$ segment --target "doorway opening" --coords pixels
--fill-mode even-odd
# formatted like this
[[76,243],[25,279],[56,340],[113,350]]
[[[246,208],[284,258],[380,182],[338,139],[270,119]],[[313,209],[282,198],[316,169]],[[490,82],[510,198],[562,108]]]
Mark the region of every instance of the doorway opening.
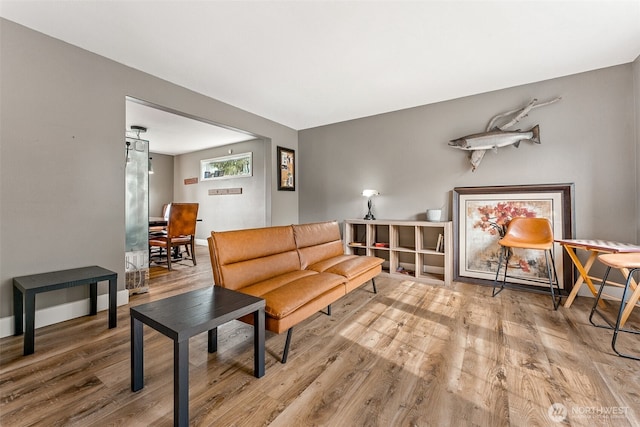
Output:
[[[220,231],[233,229],[258,227],[270,225],[271,140],[267,137],[258,135],[162,106],[126,96],[126,137],[132,137],[131,125],[146,128],[144,139],[148,142],[148,187],[145,196],[137,197],[133,203],[146,203],[146,217],[135,226],[127,224],[127,230],[144,226],[148,236],[148,218],[161,216],[165,205],[172,202],[199,203],[198,218],[196,229],[196,244],[206,246],[206,239],[212,230]],[[201,177],[201,164],[203,160],[251,152],[252,174],[212,180]],[[150,277],[140,272],[149,269],[148,248],[146,258],[137,255],[134,260],[129,248],[125,249],[126,265],[125,274],[132,277],[131,282],[144,292],[148,282],[140,284],[140,276]],[[150,168],[154,174],[149,175]]]

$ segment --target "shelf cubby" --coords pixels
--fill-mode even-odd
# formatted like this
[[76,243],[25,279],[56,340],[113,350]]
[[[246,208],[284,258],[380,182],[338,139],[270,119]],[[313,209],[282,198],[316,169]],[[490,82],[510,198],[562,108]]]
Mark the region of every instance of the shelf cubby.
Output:
[[376,247],[380,247],[378,245],[387,245],[383,247],[390,248],[390,230],[388,224],[377,224],[373,223],[375,224],[371,224],[367,227],[368,233],[367,240],[369,246]]
[[435,252],[440,235],[444,236],[444,232],[441,228],[433,227],[421,227],[419,235],[419,239],[418,246],[420,252]]
[[355,224],[352,226],[352,230],[348,244],[353,247],[367,247],[367,233],[366,224]]
[[418,266],[417,270],[418,274],[417,278],[427,281],[431,281],[440,282],[444,281],[445,273],[444,257],[443,254],[433,253],[420,253],[418,256]]
[[381,258],[385,260],[382,265],[383,272],[390,273],[391,271],[391,259],[390,261],[391,255],[389,249],[379,248],[374,248],[367,252],[369,255],[374,256]]
[[391,248],[397,250],[411,252],[415,252],[416,248],[416,227],[412,225],[391,225],[390,228],[391,229],[392,243]]

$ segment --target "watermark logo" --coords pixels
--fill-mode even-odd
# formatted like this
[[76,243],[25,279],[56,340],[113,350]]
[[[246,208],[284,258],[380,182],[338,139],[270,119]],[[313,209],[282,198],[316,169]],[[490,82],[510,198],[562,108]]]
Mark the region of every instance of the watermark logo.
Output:
[[554,403],[548,408],[547,413],[551,421],[561,423],[569,418],[574,419],[609,420],[626,418],[628,407],[605,407],[573,406],[570,411],[563,403]]
[[566,418],[568,414],[568,410],[566,406],[561,403],[553,403],[548,409],[548,415],[551,420],[558,423],[563,422]]

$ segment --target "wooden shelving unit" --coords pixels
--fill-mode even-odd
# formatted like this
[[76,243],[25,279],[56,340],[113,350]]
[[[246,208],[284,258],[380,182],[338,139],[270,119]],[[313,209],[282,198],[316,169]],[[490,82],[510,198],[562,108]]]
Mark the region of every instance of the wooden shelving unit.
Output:
[[[405,278],[427,283],[451,284],[453,274],[452,243],[452,222],[403,221],[384,220],[344,220],[344,239],[345,253],[352,254],[377,256],[384,259],[383,271],[394,277]],[[441,248],[437,247],[440,240]]]

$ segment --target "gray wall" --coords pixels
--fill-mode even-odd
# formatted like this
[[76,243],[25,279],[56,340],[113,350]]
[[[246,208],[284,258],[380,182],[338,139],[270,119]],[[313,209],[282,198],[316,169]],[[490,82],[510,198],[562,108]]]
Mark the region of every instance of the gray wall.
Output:
[[[253,140],[181,155],[175,157],[174,198],[176,202],[199,202],[199,208],[198,217],[203,220],[197,223],[196,238],[204,240],[209,236],[212,230],[219,231],[243,228],[253,228],[267,225],[265,167],[265,154],[270,147],[269,143],[262,140]],[[253,175],[249,177],[232,178],[202,181],[197,184],[185,185],[184,178],[198,177],[200,173],[200,160],[224,156],[228,155],[228,149],[233,149],[233,154],[252,152],[253,159]],[[242,188],[242,194],[236,195],[217,195],[211,196],[207,193],[210,189],[238,188]]]
[[[161,216],[163,205],[173,202],[174,196],[174,156],[150,152],[152,159],[154,174],[149,174],[149,216]],[[150,146],[153,144],[150,141]]]
[[635,121],[636,143],[636,177],[637,183],[636,187],[637,207],[637,213],[636,217],[637,223],[637,241],[640,242],[640,56],[637,57],[633,64],[634,93],[635,101]]
[[[12,313],[11,278],[20,275],[97,264],[119,272],[118,289],[124,289],[124,159],[125,97],[129,96],[269,138],[272,144],[267,176],[272,188],[276,188],[275,174],[270,172],[275,166],[277,144],[297,149],[297,131],[125,66],[0,18],[0,121],[0,320],[10,321]],[[298,192],[273,192],[268,206],[271,222],[276,225],[297,222]],[[79,288],[46,293],[37,298],[37,307],[41,308],[88,298],[88,291]],[[100,293],[107,292],[100,286]]]
[[[638,243],[638,164],[634,106],[639,92],[633,90],[632,63],[619,66],[537,83],[306,130],[299,132],[300,168],[300,222],[334,219],[362,218],[366,212],[365,201],[359,194],[366,188],[378,189],[382,194],[374,200],[374,214],[380,219],[425,219],[424,210],[446,205],[449,219],[451,190],[457,186],[508,185],[575,182],[575,220],[577,237],[610,239]],[[533,110],[520,124],[520,129],[527,129],[536,123],[540,124],[542,145],[522,143],[519,148],[508,147],[487,154],[477,171],[471,172],[465,152],[447,146],[449,140],[483,130],[493,115],[527,104],[530,99],[548,100],[557,96],[563,97],[559,103]]]

